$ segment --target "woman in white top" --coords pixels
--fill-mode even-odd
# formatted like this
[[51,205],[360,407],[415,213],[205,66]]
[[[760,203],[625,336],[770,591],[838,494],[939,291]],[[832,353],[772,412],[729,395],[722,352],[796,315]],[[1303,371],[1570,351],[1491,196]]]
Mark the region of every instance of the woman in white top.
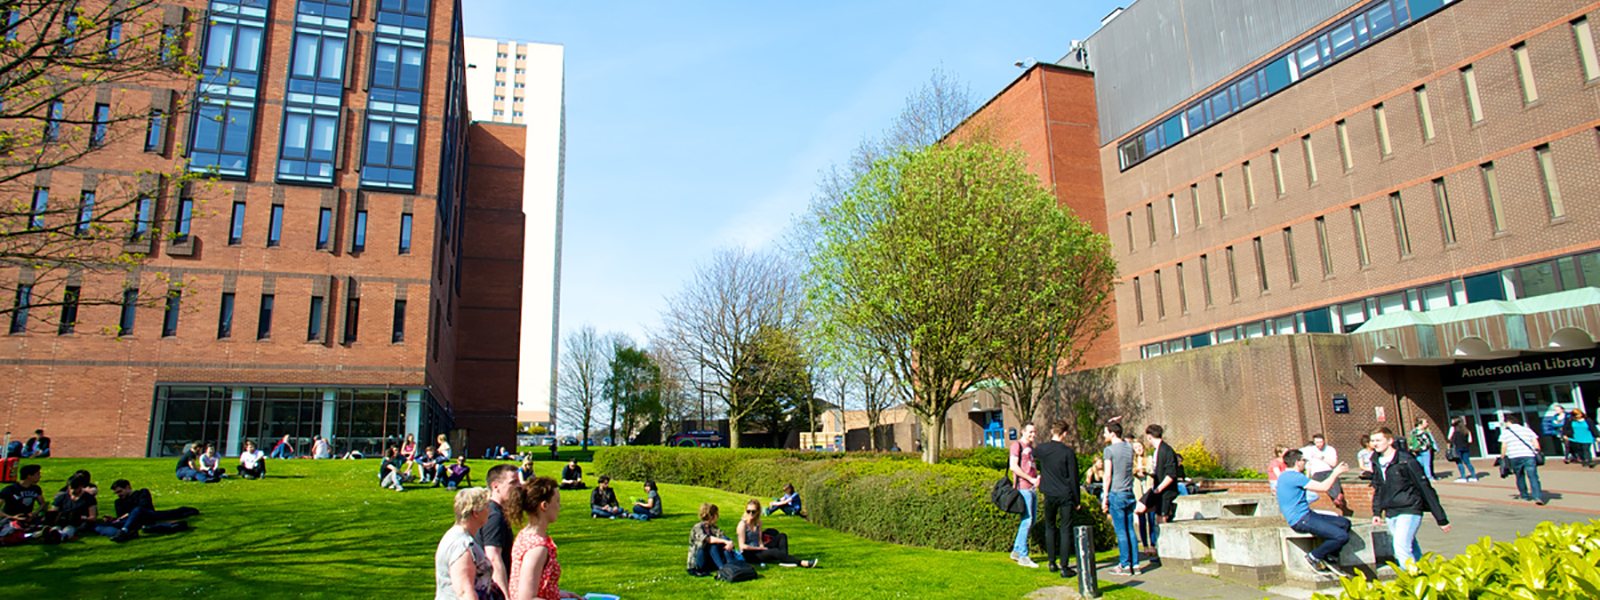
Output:
[[[1145,445],[1129,437],[1126,441],[1134,448],[1133,474],[1134,478],[1132,492],[1136,500],[1143,502],[1147,493],[1154,487],[1151,475],[1154,469],[1154,457],[1149,455],[1146,451]],[[1153,530],[1154,516],[1147,510],[1136,510],[1136,526],[1140,552],[1144,554],[1154,554],[1154,548],[1149,542]]]
[[474,487],[458,491],[454,503],[455,523],[442,537],[435,554],[436,600],[481,600],[506,597],[494,583],[492,577],[492,565],[483,550],[473,537],[489,518],[489,495],[487,489]]

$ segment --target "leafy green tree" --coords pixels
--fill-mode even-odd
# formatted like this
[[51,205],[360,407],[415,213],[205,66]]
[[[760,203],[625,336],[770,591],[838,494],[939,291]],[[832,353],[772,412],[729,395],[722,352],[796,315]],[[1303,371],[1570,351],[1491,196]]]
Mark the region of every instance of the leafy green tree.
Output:
[[[661,370],[651,358],[647,352],[628,343],[617,343],[610,361],[610,374],[605,381],[604,394],[608,398],[611,409],[610,433],[613,445],[619,445],[630,439],[648,424],[659,421],[664,412],[661,402]],[[618,428],[621,424],[620,438]]]
[[769,433],[780,438],[791,431],[812,429],[817,415],[821,410],[815,397],[813,361],[803,346],[803,340],[796,330],[769,327],[762,330],[756,337],[750,350],[752,358],[736,379],[736,385],[743,387],[743,393],[755,399],[756,404],[747,425],[762,427]]

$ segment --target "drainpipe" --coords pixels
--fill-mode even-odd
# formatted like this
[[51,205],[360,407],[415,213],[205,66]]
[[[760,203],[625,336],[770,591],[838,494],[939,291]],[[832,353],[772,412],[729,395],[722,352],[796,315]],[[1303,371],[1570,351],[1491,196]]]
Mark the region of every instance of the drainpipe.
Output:
[[1307,339],[1310,352],[1311,368],[1313,379],[1315,405],[1320,427],[1324,435],[1327,435],[1326,415],[1322,404],[1320,395],[1322,391],[1319,374],[1315,343],[1308,337]]

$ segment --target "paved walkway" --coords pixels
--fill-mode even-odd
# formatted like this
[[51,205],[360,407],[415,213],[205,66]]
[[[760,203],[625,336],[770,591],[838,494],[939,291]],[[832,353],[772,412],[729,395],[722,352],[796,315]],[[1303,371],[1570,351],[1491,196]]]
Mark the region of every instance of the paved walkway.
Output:
[[[1437,474],[1444,475],[1448,466],[1452,477],[1435,484],[1452,524],[1452,532],[1447,534],[1434,525],[1431,517],[1426,517],[1417,538],[1424,551],[1453,557],[1484,537],[1500,542],[1511,541],[1521,534],[1532,531],[1540,522],[1570,523],[1600,519],[1600,468],[1589,469],[1552,460],[1538,470],[1548,504],[1544,507],[1516,499],[1515,476],[1501,479],[1489,459],[1473,462],[1483,477],[1473,482],[1454,483],[1455,465],[1441,460],[1436,464]],[[1273,600],[1310,598],[1310,591],[1286,587],[1262,589],[1173,568],[1157,568],[1137,577],[1127,578],[1109,577],[1109,561],[1100,571],[1102,587],[1108,583],[1123,585],[1176,600]],[[1027,597],[1036,600],[1064,600],[1077,598],[1074,580],[1070,586],[1044,588]],[[1352,519],[1370,518],[1370,514],[1355,514]]]

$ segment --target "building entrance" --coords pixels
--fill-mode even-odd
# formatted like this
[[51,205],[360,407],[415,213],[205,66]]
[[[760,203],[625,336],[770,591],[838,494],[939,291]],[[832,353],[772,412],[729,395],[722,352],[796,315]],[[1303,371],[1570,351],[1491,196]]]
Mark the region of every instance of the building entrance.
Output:
[[[1525,424],[1540,434],[1541,449],[1546,455],[1560,457],[1563,453],[1559,438],[1546,432],[1545,423],[1555,407],[1567,412],[1581,408],[1586,415],[1594,415],[1600,396],[1600,372],[1595,369],[1600,360],[1595,350],[1521,357],[1507,360],[1464,363],[1440,367],[1449,418],[1463,417],[1474,437],[1472,448],[1474,457],[1499,455],[1499,425],[1504,414],[1520,414]],[[1441,429],[1448,430],[1449,424],[1444,424]]]

